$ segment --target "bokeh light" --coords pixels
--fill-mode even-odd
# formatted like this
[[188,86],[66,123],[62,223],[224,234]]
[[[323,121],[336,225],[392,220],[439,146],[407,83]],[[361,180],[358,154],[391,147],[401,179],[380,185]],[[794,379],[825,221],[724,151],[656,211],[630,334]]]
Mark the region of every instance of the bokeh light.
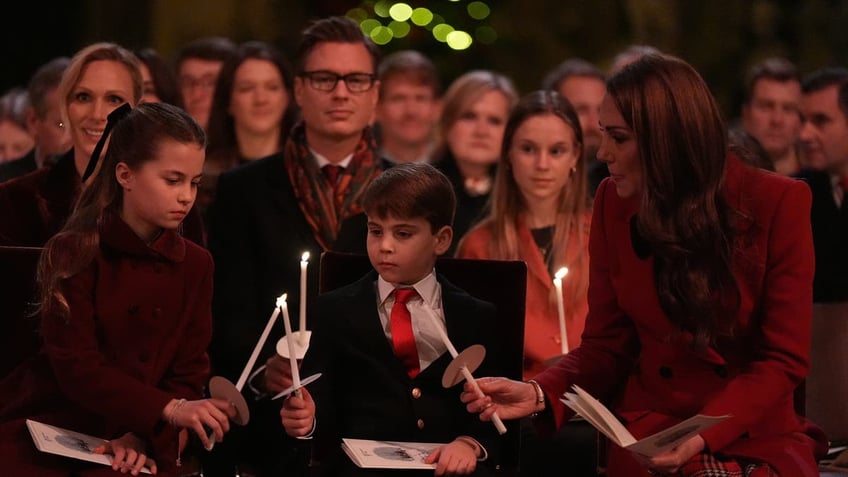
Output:
[[370,36],[373,42],[378,45],[384,45],[390,42],[393,37],[393,33],[391,29],[383,26],[376,27],[371,32]]
[[451,49],[458,50],[464,50],[470,47],[473,41],[472,37],[467,32],[456,30],[447,34],[446,38],[446,42]]
[[370,36],[373,30],[377,28],[382,26],[379,20],[373,19],[366,19],[360,23],[360,27],[364,34]]
[[362,8],[353,8],[347,12],[346,16],[352,19],[361,24],[365,20],[368,18],[368,14],[366,10]]
[[386,18],[389,17],[389,11],[390,5],[389,1],[385,0],[381,0],[374,4],[374,11],[378,16]]
[[416,25],[421,26],[425,26],[429,24],[433,19],[433,13],[427,8],[420,7],[415,9],[414,9],[410,17],[412,22]]
[[488,5],[481,1],[475,1],[467,4],[467,11],[470,17],[477,20],[482,20],[489,16],[491,10]]
[[412,7],[405,3],[398,3],[393,5],[389,9],[389,14],[394,21],[400,22],[404,22],[408,20],[411,16],[413,12]]
[[498,36],[496,31],[490,26],[481,26],[476,28],[475,33],[475,39],[481,43],[486,45],[493,44],[497,40]]
[[432,33],[435,39],[443,43],[447,41],[447,35],[454,31],[453,27],[445,23],[441,23],[433,27]]
[[399,21],[393,21],[387,26],[392,32],[394,38],[402,38],[406,37],[409,33],[411,29],[410,25],[408,23]]

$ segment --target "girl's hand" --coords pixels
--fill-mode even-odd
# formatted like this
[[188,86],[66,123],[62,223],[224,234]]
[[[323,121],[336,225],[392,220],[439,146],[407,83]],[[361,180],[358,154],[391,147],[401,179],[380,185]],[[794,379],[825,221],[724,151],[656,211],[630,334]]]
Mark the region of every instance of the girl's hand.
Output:
[[439,447],[435,450],[426,458],[425,463],[431,464],[436,462],[435,476],[450,475],[467,475],[472,473],[476,468],[477,459],[476,450],[468,443],[462,440],[457,439],[450,443]]
[[133,475],[138,475],[144,466],[147,466],[152,474],[157,474],[156,462],[146,456],[146,444],[139,438],[131,433],[126,433],[122,437],[109,441],[91,451],[96,454],[111,454],[114,456],[112,465],[112,469],[124,473],[129,472]]
[[163,418],[172,425],[193,430],[198,436],[205,448],[210,449],[213,443],[209,441],[204,426],[208,427],[214,434],[216,442],[222,442],[225,433],[230,430],[229,419],[236,417],[236,410],[233,404],[223,399],[209,398],[195,401],[173,400],[163,410]]
[[305,388],[300,388],[301,395],[299,398],[294,392],[285,401],[280,413],[283,426],[288,434],[293,437],[303,437],[308,435],[314,427],[315,411],[316,411],[315,404],[310,394]]

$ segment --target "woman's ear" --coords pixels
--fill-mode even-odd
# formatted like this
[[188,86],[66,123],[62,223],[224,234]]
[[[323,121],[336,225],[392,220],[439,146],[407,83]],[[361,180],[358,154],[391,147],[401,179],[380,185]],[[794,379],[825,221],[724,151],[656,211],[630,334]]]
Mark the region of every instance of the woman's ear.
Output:
[[130,191],[134,177],[134,174],[131,168],[124,162],[119,162],[116,167],[115,171],[116,179],[123,189]]

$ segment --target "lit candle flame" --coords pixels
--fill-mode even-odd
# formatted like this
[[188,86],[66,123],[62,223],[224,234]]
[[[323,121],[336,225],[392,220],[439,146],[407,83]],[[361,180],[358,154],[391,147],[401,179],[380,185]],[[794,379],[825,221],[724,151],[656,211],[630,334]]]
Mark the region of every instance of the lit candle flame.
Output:
[[307,251],[303,253],[301,259],[302,262],[307,262],[309,259],[310,255],[311,254]]
[[561,279],[567,275],[568,273],[568,268],[566,267],[562,267],[556,272],[555,277],[557,279]]
[[287,294],[285,293],[283,294],[277,298],[276,302],[276,306],[281,308],[286,301],[287,299]]

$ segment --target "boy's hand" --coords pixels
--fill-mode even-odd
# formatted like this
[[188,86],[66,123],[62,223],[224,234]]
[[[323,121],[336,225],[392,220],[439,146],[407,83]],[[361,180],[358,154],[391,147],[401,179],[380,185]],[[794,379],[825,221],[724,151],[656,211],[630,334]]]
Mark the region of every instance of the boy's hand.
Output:
[[296,396],[294,392],[286,399],[280,413],[282,419],[282,423],[287,433],[293,437],[303,437],[308,435],[312,432],[315,415],[315,404],[310,394],[306,388],[300,388],[301,397]]
[[111,469],[125,473],[129,472],[133,475],[138,475],[142,468],[146,465],[153,475],[157,473],[157,468],[154,460],[147,457],[146,452],[146,447],[143,441],[131,433],[126,433],[122,437],[110,441],[103,445],[97,447],[91,451],[96,454],[111,454],[114,456]]
[[205,427],[212,431],[217,442],[223,442],[224,434],[230,430],[229,420],[235,417],[237,413],[233,404],[223,399],[210,398],[198,400],[179,402],[175,399],[168,404],[163,411],[163,419],[178,427],[191,429],[196,433],[205,448],[212,448]]
[[468,443],[457,439],[450,443],[442,446],[433,451],[424,462],[429,464],[437,463],[435,474],[436,476],[449,475],[467,475],[472,473],[476,469],[477,457],[475,450]]
[[276,394],[288,388],[293,385],[290,360],[275,354],[266,360],[266,369],[264,373],[264,385],[266,390],[271,394]]

